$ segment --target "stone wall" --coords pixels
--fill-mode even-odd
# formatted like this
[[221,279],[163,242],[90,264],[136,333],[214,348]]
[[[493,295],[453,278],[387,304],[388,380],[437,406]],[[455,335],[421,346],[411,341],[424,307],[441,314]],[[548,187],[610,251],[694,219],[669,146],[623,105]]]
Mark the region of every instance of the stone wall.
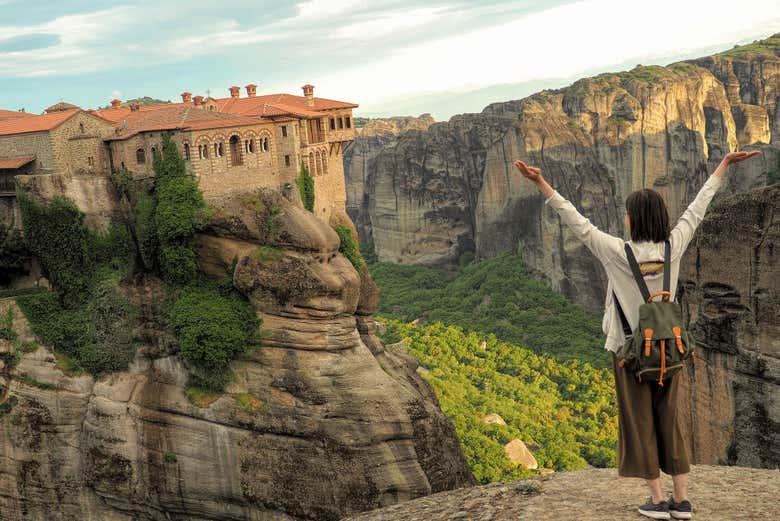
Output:
[[114,131],[114,124],[85,112],[79,112],[56,128],[51,131],[51,145],[54,158],[54,172],[62,174],[73,173],[107,174],[109,170],[107,150],[103,140]]
[[56,167],[54,150],[51,137],[48,131],[40,132],[30,133],[0,137],[0,157],[12,157],[35,156],[36,159],[34,167],[35,171],[43,173],[56,171]]

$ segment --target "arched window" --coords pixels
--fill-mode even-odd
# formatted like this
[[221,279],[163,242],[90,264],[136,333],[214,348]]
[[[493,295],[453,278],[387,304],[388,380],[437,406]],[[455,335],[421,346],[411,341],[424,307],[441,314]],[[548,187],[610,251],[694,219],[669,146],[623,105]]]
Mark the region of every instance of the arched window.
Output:
[[238,166],[243,164],[241,152],[241,142],[238,136],[235,135],[230,138],[229,143],[230,147],[231,161],[232,166]]
[[83,123],[80,123],[79,126],[81,135],[85,133],[85,128]]
[[155,147],[151,147],[151,154],[152,160],[154,160],[156,153],[156,149]]
[[217,150],[218,151],[218,155],[219,157],[223,157],[224,155],[224,146],[223,142],[219,142]]
[[198,159],[203,159],[203,147],[202,145],[198,145]]
[[190,156],[190,146],[188,143],[184,143],[184,151],[185,159],[188,161],[190,161],[191,157]]
[[146,160],[146,156],[144,148],[140,148],[136,150],[136,160],[137,164],[145,164]]
[[210,155],[209,150],[209,146],[208,144],[204,144],[203,147],[203,157],[204,159],[208,159]]
[[248,143],[248,151],[251,153],[255,153],[255,141],[254,139],[250,139]]
[[263,143],[262,148],[264,152],[268,152],[269,148],[269,142],[267,137],[263,139]]

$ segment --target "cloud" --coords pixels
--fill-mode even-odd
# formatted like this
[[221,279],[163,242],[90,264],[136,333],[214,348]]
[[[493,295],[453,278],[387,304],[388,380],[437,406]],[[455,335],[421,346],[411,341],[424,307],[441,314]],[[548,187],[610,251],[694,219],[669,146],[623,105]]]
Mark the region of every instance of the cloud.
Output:
[[723,0],[657,0],[653,4],[623,0],[590,0],[560,6],[523,16],[497,25],[393,50],[388,56],[365,66],[339,71],[319,80],[319,88],[362,103],[364,110],[377,110],[387,100],[426,93],[470,90],[503,83],[517,83],[537,79],[569,77],[587,70],[633,60],[641,61],[663,56],[677,55],[716,45],[724,45],[749,38],[759,32],[768,33],[780,30],[780,13],[775,0],[754,0],[742,6],[738,16],[726,15],[733,11],[731,2]]

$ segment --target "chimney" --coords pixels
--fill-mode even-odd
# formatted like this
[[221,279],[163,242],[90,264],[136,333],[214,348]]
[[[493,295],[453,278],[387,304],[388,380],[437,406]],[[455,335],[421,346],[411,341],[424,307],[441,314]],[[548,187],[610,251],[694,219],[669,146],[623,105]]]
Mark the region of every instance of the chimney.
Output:
[[240,96],[240,87],[236,86],[231,86],[229,90],[230,90],[230,97],[233,98],[239,98]]
[[112,109],[116,109],[120,108],[122,102],[121,101],[117,99],[114,99],[110,102]]
[[196,106],[202,106],[203,102],[203,96],[197,95],[196,97],[195,95],[193,99],[195,107]]
[[245,86],[246,92],[248,97],[255,97],[256,93],[257,85],[253,84],[250,84]]
[[140,105],[138,102],[134,101],[129,104],[129,106],[131,111],[134,112],[139,110],[140,106]]
[[192,100],[192,95],[190,92],[186,92],[186,91],[180,94],[183,102],[186,103],[190,103]]
[[306,99],[306,104],[309,106],[314,106],[314,86],[309,84],[302,86],[303,93]]

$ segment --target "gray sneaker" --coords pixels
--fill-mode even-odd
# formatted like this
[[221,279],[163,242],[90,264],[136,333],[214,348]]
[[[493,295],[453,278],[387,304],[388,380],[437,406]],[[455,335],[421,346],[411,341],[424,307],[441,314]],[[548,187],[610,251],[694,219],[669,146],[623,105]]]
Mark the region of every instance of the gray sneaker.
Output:
[[648,498],[647,503],[639,507],[638,512],[643,515],[649,518],[666,520],[671,518],[668,501],[662,501],[658,503],[653,503],[652,496]]
[[685,519],[685,520],[693,518],[692,509],[692,505],[688,500],[684,500],[678,503],[675,502],[673,496],[671,496],[668,501],[670,514],[675,519]]

